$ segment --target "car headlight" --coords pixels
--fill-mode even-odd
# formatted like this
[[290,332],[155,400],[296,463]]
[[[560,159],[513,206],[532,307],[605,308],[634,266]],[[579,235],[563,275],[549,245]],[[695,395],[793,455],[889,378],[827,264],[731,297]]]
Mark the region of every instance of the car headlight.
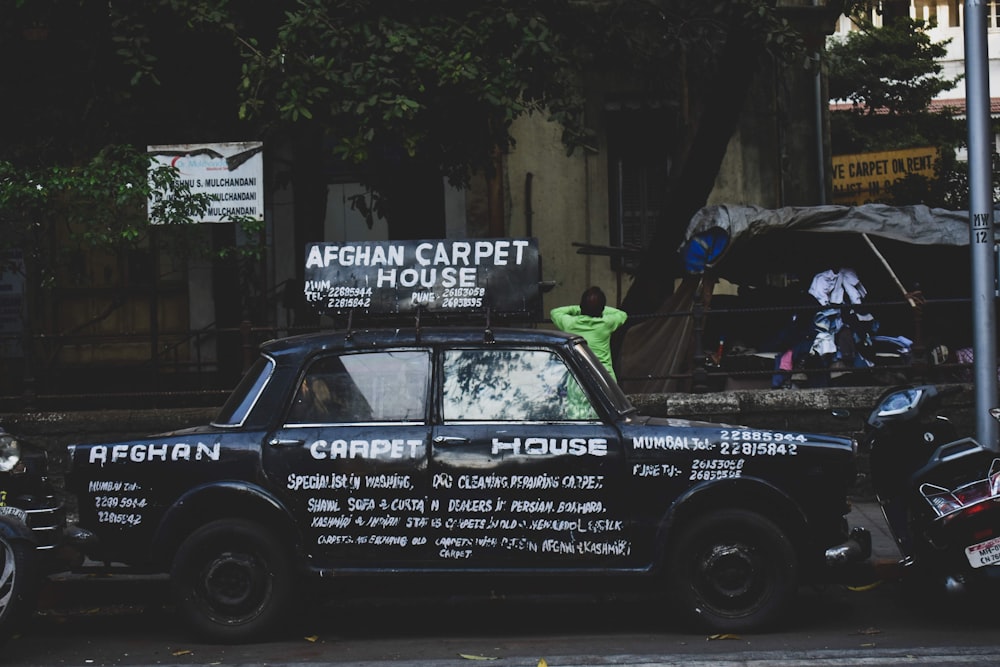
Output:
[[0,472],[8,472],[12,470],[20,460],[21,456],[21,451],[17,440],[9,434],[0,432]]

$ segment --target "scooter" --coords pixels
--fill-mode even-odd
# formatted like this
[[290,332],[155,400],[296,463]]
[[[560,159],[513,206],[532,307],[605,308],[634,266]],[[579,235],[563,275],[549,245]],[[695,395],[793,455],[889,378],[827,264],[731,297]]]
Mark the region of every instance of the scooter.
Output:
[[[943,397],[959,388],[940,389],[932,384],[891,389],[884,393],[868,418],[859,443],[862,452],[868,452],[871,484],[888,526],[900,550],[901,558],[898,564],[904,577],[914,576],[940,586],[944,592],[958,594],[983,591],[985,582],[1000,582],[1000,454],[982,446],[971,438],[958,438],[953,424],[939,412]],[[1000,409],[990,412],[1000,419]]]

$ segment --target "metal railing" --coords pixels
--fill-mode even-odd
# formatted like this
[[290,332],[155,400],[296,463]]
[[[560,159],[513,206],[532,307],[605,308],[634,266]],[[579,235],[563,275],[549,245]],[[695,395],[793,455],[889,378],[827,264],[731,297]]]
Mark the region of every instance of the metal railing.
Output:
[[[318,330],[317,326],[297,327],[258,326],[245,321],[236,327],[209,327],[199,330],[117,334],[37,335],[31,338],[32,355],[15,354],[28,343],[21,336],[0,337],[0,411],[220,406],[264,340]],[[619,373],[619,380],[626,388],[631,380],[674,380],[680,391],[700,392],[742,387],[769,388],[776,373],[774,357],[780,350],[737,344],[738,334],[745,337],[752,322],[790,320],[792,315],[811,318],[818,306],[702,307],[697,303],[689,310],[660,314],[630,314],[629,324],[663,318],[693,318],[693,324],[687,363],[679,372],[665,375],[647,374],[640,379]],[[907,334],[914,342],[909,354],[876,358],[875,366],[844,368],[835,363],[822,364],[813,358],[786,373],[789,381],[800,386],[889,384],[911,380],[953,381],[969,375],[970,364],[954,359],[938,359],[939,363],[929,363],[928,348],[936,343],[925,334],[927,319],[941,316],[936,313],[970,308],[970,299],[927,300],[918,311],[905,301],[864,304],[863,309],[878,317],[892,315],[893,322],[909,319]],[[547,320],[532,326],[548,326]]]
[[[971,300],[966,298],[924,299],[916,303],[909,300],[873,302],[856,305],[774,305],[754,307],[705,307],[696,300],[690,310],[662,314],[630,316],[629,323],[660,318],[692,318],[693,334],[689,343],[688,362],[679,372],[657,375],[654,370],[637,377],[618,372],[618,381],[624,385],[654,381],[671,382],[678,390],[692,392],[718,391],[722,389],[886,385],[917,381],[944,382],[970,382],[971,358],[955,354],[965,345],[971,346],[971,339],[958,332],[964,327],[971,329]],[[889,321],[897,328],[882,328],[871,335],[875,347],[858,348],[872,363],[853,364],[836,354],[821,356],[809,354],[809,344],[797,356],[790,370],[780,370],[776,358],[791,348],[771,341],[760,344],[760,340],[745,345],[746,330],[762,319],[788,322],[795,316],[811,323],[818,312],[830,309],[856,311],[873,315],[876,322]],[[912,342],[906,349],[894,352],[885,348],[888,340],[903,336]]]

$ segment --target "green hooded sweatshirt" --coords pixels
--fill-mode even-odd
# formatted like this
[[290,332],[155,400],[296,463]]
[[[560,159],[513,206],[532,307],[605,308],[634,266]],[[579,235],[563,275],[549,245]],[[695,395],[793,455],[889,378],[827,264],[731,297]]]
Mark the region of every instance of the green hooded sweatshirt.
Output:
[[566,332],[581,335],[586,341],[593,352],[615,379],[617,379],[613,370],[610,343],[611,334],[627,320],[627,314],[623,311],[606,305],[600,318],[582,314],[579,305],[570,305],[552,309],[550,315],[552,322],[560,329]]

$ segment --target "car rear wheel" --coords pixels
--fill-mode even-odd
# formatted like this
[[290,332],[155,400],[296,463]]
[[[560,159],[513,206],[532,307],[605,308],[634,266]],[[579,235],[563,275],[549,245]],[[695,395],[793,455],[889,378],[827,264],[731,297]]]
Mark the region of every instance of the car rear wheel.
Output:
[[198,529],[183,542],[176,555],[171,574],[173,590],[178,610],[196,633],[206,640],[223,643],[239,643],[269,638],[281,629],[293,601],[296,582],[289,554],[272,532],[256,522],[240,519],[228,519],[211,522]]
[[683,528],[670,552],[667,575],[670,592],[681,612],[709,631],[729,633],[761,629],[773,623],[783,612],[797,588],[797,560],[793,546],[781,529],[766,517],[751,511],[735,509],[718,511],[696,517]]
[[6,641],[28,618],[34,610],[37,580],[35,546],[26,540],[12,539],[0,532],[0,644]]

